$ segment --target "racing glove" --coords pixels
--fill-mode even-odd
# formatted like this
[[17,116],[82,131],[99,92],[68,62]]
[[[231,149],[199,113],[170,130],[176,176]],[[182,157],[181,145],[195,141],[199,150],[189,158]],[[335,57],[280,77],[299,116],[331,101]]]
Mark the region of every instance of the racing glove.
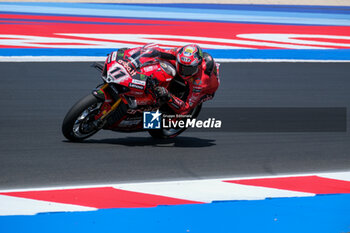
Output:
[[168,90],[164,87],[161,87],[159,86],[154,89],[154,92],[158,98],[162,101],[167,102],[170,100],[171,96]]

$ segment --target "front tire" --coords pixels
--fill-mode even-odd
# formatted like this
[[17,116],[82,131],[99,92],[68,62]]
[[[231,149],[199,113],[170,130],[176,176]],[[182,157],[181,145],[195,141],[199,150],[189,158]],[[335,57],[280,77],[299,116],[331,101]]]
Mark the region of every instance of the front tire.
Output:
[[69,110],[64,119],[62,125],[62,133],[68,140],[76,142],[80,142],[98,132],[100,128],[97,128],[93,123],[95,120],[94,116],[98,113],[102,104],[101,100],[97,99],[94,95],[90,94],[79,101]]

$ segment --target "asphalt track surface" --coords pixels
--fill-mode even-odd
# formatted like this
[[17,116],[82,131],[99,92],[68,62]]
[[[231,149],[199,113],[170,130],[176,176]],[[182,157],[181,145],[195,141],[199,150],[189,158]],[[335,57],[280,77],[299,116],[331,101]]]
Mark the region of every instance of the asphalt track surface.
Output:
[[[99,184],[191,179],[252,176],[316,172],[343,171],[350,169],[350,138],[348,132],[258,132],[195,132],[189,130],[174,140],[168,141],[155,141],[145,132],[128,134],[105,131],[100,132],[84,143],[68,143],[61,133],[61,123],[68,109],[79,99],[90,92],[100,81],[98,72],[89,67],[89,63],[60,63],[54,62],[32,63],[10,63],[0,63],[1,76],[0,107],[0,189],[69,185]],[[350,63],[226,63],[221,66],[221,85],[214,100],[206,104],[207,107],[344,107],[350,108]]]

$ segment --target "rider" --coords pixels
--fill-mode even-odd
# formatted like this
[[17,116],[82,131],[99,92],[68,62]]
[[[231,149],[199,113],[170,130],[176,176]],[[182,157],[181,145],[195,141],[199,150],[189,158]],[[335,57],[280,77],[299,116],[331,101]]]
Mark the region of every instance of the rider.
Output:
[[159,51],[158,58],[166,60],[176,66],[176,74],[182,79],[189,88],[189,92],[185,101],[170,93],[165,87],[159,86],[154,89],[157,96],[164,101],[173,109],[175,113],[182,114],[186,114],[197,105],[207,100],[212,99],[219,85],[218,72],[218,68],[212,56],[205,52],[196,44],[190,44],[182,47],[168,50],[160,48],[156,45],[148,45]]

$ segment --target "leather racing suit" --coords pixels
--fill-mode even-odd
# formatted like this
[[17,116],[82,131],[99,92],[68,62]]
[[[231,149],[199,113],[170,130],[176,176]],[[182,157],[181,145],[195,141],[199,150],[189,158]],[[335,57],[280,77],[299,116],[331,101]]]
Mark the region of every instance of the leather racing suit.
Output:
[[[211,55],[203,51],[203,61],[199,67],[199,71],[192,77],[187,80],[184,80],[189,90],[186,100],[183,100],[170,93],[170,97],[168,103],[175,113],[185,115],[197,105],[205,101],[209,100],[213,98],[215,93],[219,86],[220,82],[218,75],[219,75],[219,65],[215,63],[215,62]],[[177,52],[179,48],[167,49],[162,49],[156,45],[152,45],[154,49],[158,50],[159,54],[157,54],[159,59],[168,61],[175,66]]]

